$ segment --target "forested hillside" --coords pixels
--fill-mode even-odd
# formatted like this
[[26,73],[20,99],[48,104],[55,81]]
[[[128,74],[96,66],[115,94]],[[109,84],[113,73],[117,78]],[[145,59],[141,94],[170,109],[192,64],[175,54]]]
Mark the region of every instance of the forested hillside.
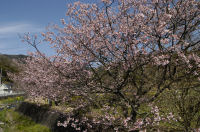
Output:
[[23,60],[28,56],[22,55],[14,55],[0,54],[0,69],[2,69],[2,82],[8,82],[12,81],[8,78],[7,73],[9,72],[14,73],[19,72],[19,69],[17,68],[16,61],[19,62],[23,62]]

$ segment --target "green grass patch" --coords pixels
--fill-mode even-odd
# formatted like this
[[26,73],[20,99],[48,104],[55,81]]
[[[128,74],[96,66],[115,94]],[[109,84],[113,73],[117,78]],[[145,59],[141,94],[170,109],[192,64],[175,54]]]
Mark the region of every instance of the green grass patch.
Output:
[[22,96],[18,96],[20,97],[10,97],[6,99],[0,99],[0,105],[3,104],[9,104],[14,103],[18,101],[23,101],[24,99],[24,97]]
[[[2,122],[5,124],[0,124],[0,128],[2,128],[4,132],[50,132],[50,129],[48,127],[38,124],[37,124],[28,117],[23,115],[22,114],[15,111],[14,108],[10,109],[6,109],[5,107],[5,109],[0,111],[0,122]],[[22,101],[23,99],[23,97],[16,97],[12,98],[4,99],[0,100],[0,104],[2,105],[11,104],[18,101]]]

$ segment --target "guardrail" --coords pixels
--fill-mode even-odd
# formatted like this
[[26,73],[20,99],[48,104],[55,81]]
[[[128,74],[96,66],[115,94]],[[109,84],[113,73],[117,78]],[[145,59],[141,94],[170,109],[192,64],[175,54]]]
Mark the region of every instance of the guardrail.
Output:
[[6,98],[9,97],[22,96],[26,94],[23,92],[19,92],[17,93],[8,93],[0,94],[0,99]]

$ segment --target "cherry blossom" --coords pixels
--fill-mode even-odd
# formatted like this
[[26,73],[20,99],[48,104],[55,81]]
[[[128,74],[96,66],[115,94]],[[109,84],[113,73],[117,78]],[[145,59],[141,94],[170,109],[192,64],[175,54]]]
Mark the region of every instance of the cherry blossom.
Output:
[[[200,40],[199,37],[200,3],[194,0],[121,0],[116,1],[106,0],[102,0],[101,8],[95,4],[86,4],[78,2],[68,6],[68,10],[65,19],[61,19],[62,27],[53,24],[46,32],[41,34],[44,38],[55,51],[55,55],[49,57],[42,53],[37,46],[37,36],[33,37],[26,33],[23,40],[35,48],[36,52],[31,54],[24,64],[19,64],[23,71],[14,77],[14,78],[21,88],[33,97],[37,97],[50,98],[56,100],[70,101],[73,96],[81,96],[82,98],[76,102],[75,109],[84,107],[95,103],[98,95],[109,96],[113,95],[118,99],[119,105],[126,104],[128,109],[132,109],[128,117],[118,118],[122,120],[122,126],[126,126],[130,129],[128,122],[137,123],[138,129],[141,124],[145,124],[143,119],[137,119],[138,110],[142,104],[153,102],[155,99],[167,89],[173,88],[175,82],[183,80],[187,77],[200,78],[199,74],[200,70],[199,44]],[[117,118],[112,115],[106,114],[101,121],[109,121],[108,125],[112,124]],[[155,115],[154,121],[158,122],[162,119],[154,107]],[[170,114],[168,118],[173,117]],[[151,91],[155,91],[153,95]]]

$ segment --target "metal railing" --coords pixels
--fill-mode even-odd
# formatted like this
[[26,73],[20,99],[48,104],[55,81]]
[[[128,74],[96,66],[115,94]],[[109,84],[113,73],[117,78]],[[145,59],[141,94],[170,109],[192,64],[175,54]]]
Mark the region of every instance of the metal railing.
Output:
[[22,96],[26,94],[23,92],[18,92],[6,93],[7,92],[0,94],[0,100],[2,98],[11,97],[18,96]]

